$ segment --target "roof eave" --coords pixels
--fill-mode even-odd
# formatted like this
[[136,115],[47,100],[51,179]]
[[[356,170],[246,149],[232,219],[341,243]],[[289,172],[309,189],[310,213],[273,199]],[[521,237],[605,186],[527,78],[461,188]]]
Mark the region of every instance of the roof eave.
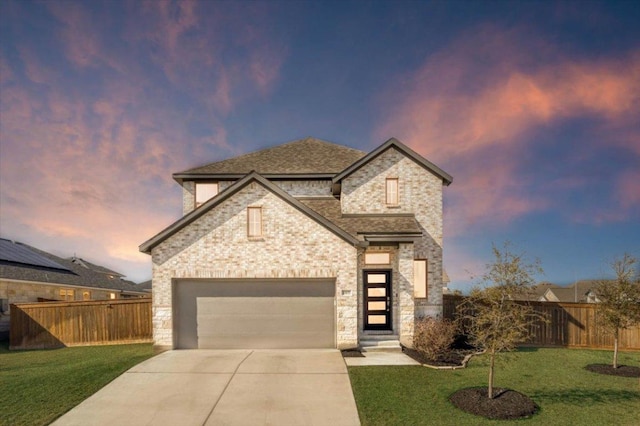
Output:
[[422,237],[422,235],[414,234],[388,234],[384,235],[378,234],[364,234],[365,241],[379,243],[379,242],[402,243],[413,243],[420,240]]
[[[181,184],[186,180],[235,180],[240,179],[247,175],[245,172],[244,174],[238,173],[174,173],[172,176],[175,181]],[[331,180],[335,175],[335,173],[294,173],[282,174],[266,173],[260,175],[269,180],[291,180],[322,179]]]

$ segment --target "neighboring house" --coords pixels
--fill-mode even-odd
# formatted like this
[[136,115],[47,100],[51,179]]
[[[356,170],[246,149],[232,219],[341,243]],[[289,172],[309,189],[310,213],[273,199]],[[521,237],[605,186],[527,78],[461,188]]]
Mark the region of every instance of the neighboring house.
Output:
[[547,289],[540,300],[542,301],[555,302],[593,303],[597,303],[600,301],[597,296],[594,290],[599,281],[595,280],[580,280],[569,286],[565,287],[560,287],[558,286]]
[[147,292],[145,293],[151,294],[152,290],[152,281],[150,280],[148,280],[137,284],[137,288],[142,291]]
[[445,294],[453,294],[453,292],[448,288],[448,284],[451,282],[449,277],[445,269],[443,267],[442,278],[442,284],[443,282],[442,293]]
[[177,173],[172,176],[183,188],[183,217],[140,246],[140,251],[152,255],[154,341],[158,348],[265,348],[327,347],[352,348],[369,339],[391,339],[411,347],[415,318],[442,314],[442,190],[453,181],[451,176],[397,140],[391,139],[369,153],[312,138],[307,138]]
[[559,289],[563,287],[549,282],[542,282],[532,287],[526,296],[520,298],[521,300],[538,301],[547,301],[544,297],[545,293],[550,289]]
[[113,299],[148,296],[148,293],[139,290],[133,282],[124,280],[122,274],[76,257],[64,259],[22,243],[0,238],[0,316],[0,332],[8,330],[9,308],[10,304],[28,302],[63,300],[96,300]]

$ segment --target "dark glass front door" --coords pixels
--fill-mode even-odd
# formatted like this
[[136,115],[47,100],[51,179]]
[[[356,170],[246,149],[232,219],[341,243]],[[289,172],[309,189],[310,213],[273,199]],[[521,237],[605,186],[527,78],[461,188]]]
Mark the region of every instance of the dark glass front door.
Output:
[[391,271],[364,271],[364,326],[365,330],[391,330]]

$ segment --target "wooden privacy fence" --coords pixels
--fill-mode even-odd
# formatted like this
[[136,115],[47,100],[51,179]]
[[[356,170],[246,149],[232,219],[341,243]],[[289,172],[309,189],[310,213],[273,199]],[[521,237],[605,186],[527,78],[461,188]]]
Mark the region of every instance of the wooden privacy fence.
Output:
[[[555,346],[579,348],[600,348],[613,349],[613,335],[605,333],[604,329],[597,323],[597,304],[574,303],[538,302],[516,302],[529,304],[539,313],[546,316],[548,323],[540,321],[534,325],[531,330],[533,335],[531,339],[523,344],[534,346]],[[619,338],[619,348],[623,350],[640,350],[640,325],[636,327],[621,331]],[[461,296],[445,295],[443,303],[443,317],[447,319],[456,319],[456,308],[465,298]]]
[[79,346],[152,342],[151,299],[143,299],[71,302],[53,302],[12,304],[10,308],[10,349],[36,349],[55,348],[67,346]]

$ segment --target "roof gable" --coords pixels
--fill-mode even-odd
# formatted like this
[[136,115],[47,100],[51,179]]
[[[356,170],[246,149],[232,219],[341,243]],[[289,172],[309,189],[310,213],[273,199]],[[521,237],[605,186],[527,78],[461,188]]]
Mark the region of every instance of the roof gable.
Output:
[[374,159],[387,150],[393,147],[395,148],[424,168],[442,179],[444,185],[448,185],[452,183],[453,177],[445,172],[437,166],[429,161],[395,138],[391,138],[377,148],[355,162],[333,177],[333,182],[336,183],[340,181]]
[[253,171],[269,177],[276,175],[325,175],[328,179],[365,155],[365,152],[310,137],[305,138],[236,157],[175,173],[173,177],[177,180],[226,176],[239,178]]
[[313,210],[256,172],[252,171],[244,177],[202,205],[180,219],[144,243],[140,245],[139,250],[150,255],[151,250],[162,242],[202,216],[212,209],[237,193],[252,182],[256,182],[313,220],[317,222],[347,242],[354,245],[360,245],[364,243],[358,240],[347,232],[337,226],[329,220]]

